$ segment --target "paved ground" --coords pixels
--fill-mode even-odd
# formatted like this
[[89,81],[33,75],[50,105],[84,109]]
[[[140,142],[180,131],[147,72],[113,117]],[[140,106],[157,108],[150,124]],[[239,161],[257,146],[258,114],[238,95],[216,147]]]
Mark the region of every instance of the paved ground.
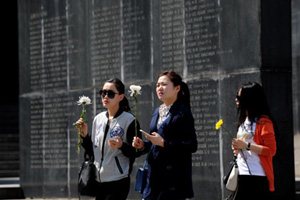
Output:
[[[71,199],[65,198],[55,198],[49,199],[35,198],[27,198],[24,200],[78,200],[78,198],[69,198]],[[81,200],[96,200],[93,198],[87,198],[81,197]],[[21,200],[19,199],[9,199],[12,200]],[[129,200],[131,199],[126,199]]]
[[[77,200],[80,198],[44,198],[46,199],[40,198],[27,198],[23,200]],[[95,198],[82,197],[79,199],[84,200],[95,200]],[[12,200],[21,200],[19,199],[9,199]],[[129,200],[131,199],[126,199]]]

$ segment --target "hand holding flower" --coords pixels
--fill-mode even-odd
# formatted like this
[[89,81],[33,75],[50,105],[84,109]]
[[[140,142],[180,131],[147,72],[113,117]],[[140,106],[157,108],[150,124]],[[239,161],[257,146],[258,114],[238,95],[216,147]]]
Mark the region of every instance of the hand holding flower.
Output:
[[247,148],[248,143],[240,139],[234,138],[232,140],[232,146],[234,150],[245,149]]
[[78,132],[80,132],[81,135],[84,139],[87,135],[87,128],[88,128],[86,123],[83,123],[83,118],[81,118],[76,122],[76,126],[75,126]]
[[134,137],[132,144],[132,146],[138,149],[143,149],[144,148],[144,144],[143,140],[138,137]]

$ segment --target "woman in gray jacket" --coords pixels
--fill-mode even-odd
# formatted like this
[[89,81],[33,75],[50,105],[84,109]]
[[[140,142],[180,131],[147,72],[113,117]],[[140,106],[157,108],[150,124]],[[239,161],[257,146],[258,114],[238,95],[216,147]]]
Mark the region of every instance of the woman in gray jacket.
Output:
[[[115,78],[105,82],[100,93],[103,105],[107,110],[99,114],[94,118],[92,128],[92,135],[87,135],[87,124],[82,124],[82,119],[77,120],[77,124],[81,125],[82,135],[83,141],[82,145],[88,154],[94,154],[95,161],[94,162],[97,170],[96,187],[96,200],[125,200],[128,195],[130,187],[130,175],[133,163],[138,154],[131,144],[135,135],[135,117],[131,114],[129,105],[124,93],[125,91],[125,86],[120,80]],[[139,138],[142,134],[138,131]],[[138,125],[137,130],[139,130],[139,123]]]

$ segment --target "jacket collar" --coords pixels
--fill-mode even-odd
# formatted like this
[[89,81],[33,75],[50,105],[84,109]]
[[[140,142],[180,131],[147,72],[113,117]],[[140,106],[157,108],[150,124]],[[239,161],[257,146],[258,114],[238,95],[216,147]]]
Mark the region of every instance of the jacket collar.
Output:
[[156,127],[153,127],[153,129],[158,131],[156,132],[161,135],[163,138],[164,136],[164,132],[163,130],[165,126],[169,124],[172,117],[177,112],[178,108],[180,105],[178,101],[175,101],[173,105],[171,107],[169,111],[168,116],[165,120],[160,126],[158,130],[156,129],[158,128],[156,128],[159,116],[159,107],[155,110],[153,114],[154,122],[156,122],[152,125]]
[[[122,114],[123,112],[120,108],[119,109],[114,117],[115,118],[116,118]],[[107,110],[106,113],[106,117],[109,118],[109,115]]]

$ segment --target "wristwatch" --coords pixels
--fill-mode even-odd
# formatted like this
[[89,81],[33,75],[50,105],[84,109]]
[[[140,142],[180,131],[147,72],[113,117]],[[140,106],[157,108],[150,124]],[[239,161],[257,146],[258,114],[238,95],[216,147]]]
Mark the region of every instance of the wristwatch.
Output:
[[251,146],[251,143],[249,142],[246,149],[247,150],[249,151]]

